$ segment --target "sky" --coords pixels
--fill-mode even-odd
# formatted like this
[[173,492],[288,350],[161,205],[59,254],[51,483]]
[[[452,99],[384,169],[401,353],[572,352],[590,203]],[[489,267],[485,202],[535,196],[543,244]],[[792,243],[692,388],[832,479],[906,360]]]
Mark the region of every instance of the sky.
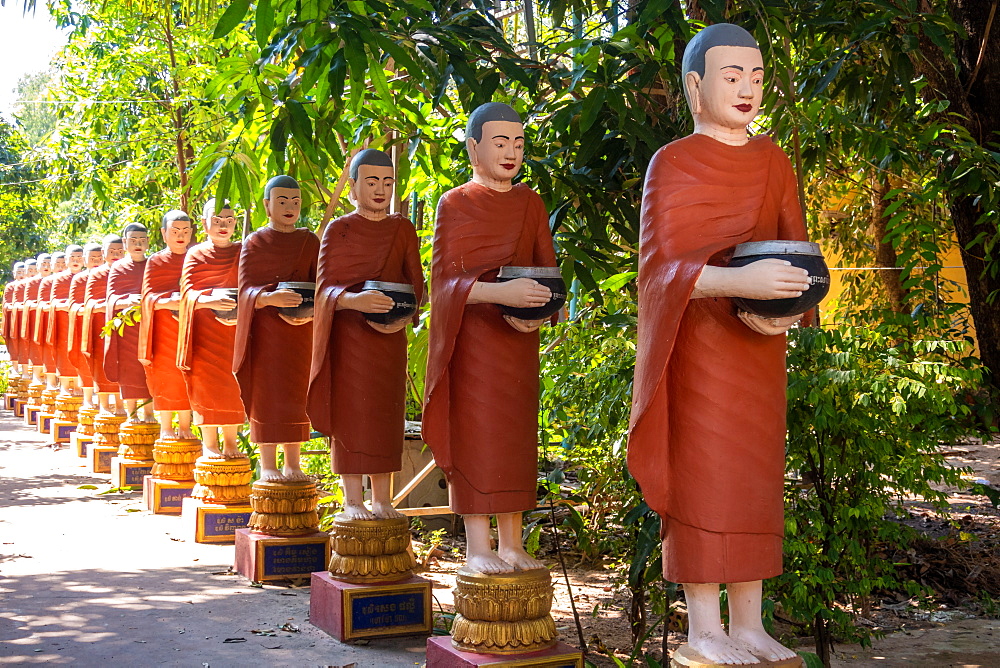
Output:
[[26,74],[47,70],[50,59],[66,41],[66,35],[57,28],[45,9],[44,2],[39,2],[34,14],[23,15],[23,0],[6,0],[6,4],[0,7],[0,70],[0,114],[9,122],[16,97],[17,81]]

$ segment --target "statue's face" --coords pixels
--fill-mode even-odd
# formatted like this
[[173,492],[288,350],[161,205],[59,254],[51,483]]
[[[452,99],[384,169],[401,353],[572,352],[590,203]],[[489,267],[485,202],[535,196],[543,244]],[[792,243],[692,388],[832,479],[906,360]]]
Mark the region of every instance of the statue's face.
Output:
[[51,272],[51,259],[47,258],[48,259],[39,260],[37,263],[38,273],[43,276],[48,276]]
[[20,268],[15,269],[13,274],[14,276],[14,280],[18,280],[22,279],[25,275],[25,271],[23,267],[18,267]]
[[698,85],[700,120],[733,129],[746,128],[759,112],[763,90],[763,64],[761,52],[757,49],[748,47],[718,46],[707,50],[705,57],[705,75]]
[[204,220],[204,228],[208,237],[214,242],[225,241],[229,240],[235,231],[236,223],[235,212],[230,208],[226,207],[218,211],[212,216]]
[[299,219],[301,208],[301,193],[299,189],[275,187],[270,190],[270,198],[263,201],[269,220],[283,225],[294,225]]
[[68,267],[71,271],[76,272],[83,268],[84,264],[83,250],[79,251],[72,251],[67,257],[67,261]]
[[162,230],[165,241],[169,250],[174,253],[185,253],[190,243],[192,232],[192,225],[190,220],[172,220]]
[[510,182],[518,173],[523,163],[524,151],[524,133],[522,124],[510,121],[487,121],[482,128],[482,139],[479,143],[470,138],[467,143],[474,172],[490,181]]
[[148,233],[137,230],[130,230],[124,237],[124,247],[126,252],[136,260],[144,256],[149,247]]
[[88,251],[86,259],[86,265],[88,269],[100,266],[104,261],[104,255],[103,251],[99,249]]
[[62,256],[57,258],[53,262],[53,273],[64,271],[67,266],[66,257]]
[[369,165],[361,165],[358,170],[358,179],[352,184],[351,191],[360,210],[376,213],[383,212],[390,208],[395,180],[395,172],[394,167]]
[[29,278],[36,276],[38,273],[37,263],[33,263],[26,266],[26,276]]
[[121,243],[115,242],[117,243],[110,243],[104,250],[104,259],[106,264],[111,264],[119,259],[123,258],[125,254],[124,245]]

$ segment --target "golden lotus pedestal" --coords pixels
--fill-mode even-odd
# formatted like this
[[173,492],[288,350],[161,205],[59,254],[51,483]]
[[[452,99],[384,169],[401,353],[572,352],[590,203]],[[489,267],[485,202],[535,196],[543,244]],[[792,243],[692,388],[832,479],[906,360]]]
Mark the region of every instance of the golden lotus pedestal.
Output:
[[53,420],[50,433],[51,437],[50,441],[53,446],[65,444],[70,442],[77,425],[77,417],[82,401],[82,397],[68,394],[60,394],[56,397],[55,408],[55,419]]
[[151,446],[152,460],[149,475],[144,475],[142,486],[144,502],[147,508],[157,514],[181,514],[184,498],[189,497],[194,487],[193,471],[195,463],[201,453],[201,442],[197,439],[158,438]]
[[41,402],[41,410],[37,418],[36,427],[38,432],[44,434],[50,434],[56,411],[55,405],[57,396],[59,392],[59,388],[47,388],[42,391],[40,400]]
[[112,460],[112,485],[119,488],[142,489],[146,480],[152,471],[154,463],[153,456],[154,443],[159,435],[160,428],[157,422],[136,422],[129,420],[120,425],[118,436],[119,444],[115,455]]
[[5,407],[9,410],[16,412],[16,401],[23,400],[26,396],[26,386],[19,375],[11,375],[8,379],[7,391],[5,395]]
[[235,545],[236,551],[235,570],[254,582],[306,578],[313,572],[326,569],[330,555],[329,534],[318,531],[317,490],[313,481],[257,481],[252,487],[250,497],[252,512],[247,528],[235,530]]
[[245,457],[226,459],[202,456],[198,459],[193,472],[195,483],[191,496],[183,500],[182,513],[198,543],[231,543],[235,541],[235,530],[247,527],[252,511],[249,501],[252,476],[249,459]]
[[94,421],[99,411],[96,407],[81,407],[77,413],[77,426],[70,440],[72,451],[82,458],[89,458],[95,434]]
[[[117,453],[120,445],[119,436],[119,430],[122,424],[126,420],[126,416],[102,412],[98,412],[97,416],[92,420],[95,432],[93,442],[90,448],[90,454],[91,468],[94,473],[113,473],[112,460]],[[118,484],[113,480],[114,486],[118,487],[123,486]]]
[[[673,653],[669,664],[671,668],[723,668],[724,664],[717,664],[706,659],[685,643],[680,646]],[[804,668],[804,663],[801,657],[797,656],[793,658],[776,661],[770,661],[760,658],[759,663],[753,664],[756,668]]]
[[23,416],[25,426],[36,426],[38,416],[41,412],[41,395],[46,387],[44,382],[31,382],[28,386],[26,403]]
[[310,600],[310,623],[341,641],[365,638],[407,635],[428,635],[431,631],[431,581],[411,574],[416,562],[410,549],[409,520],[405,518],[354,520],[336,518],[331,533],[332,549],[328,572],[312,573]]

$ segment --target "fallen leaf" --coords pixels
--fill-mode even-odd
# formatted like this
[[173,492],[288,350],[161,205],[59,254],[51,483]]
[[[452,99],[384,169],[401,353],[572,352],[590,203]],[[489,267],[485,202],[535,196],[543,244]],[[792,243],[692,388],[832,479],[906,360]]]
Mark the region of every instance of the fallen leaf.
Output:
[[246,642],[246,638],[227,638],[223,640],[223,643],[239,643]]
[[264,645],[262,646],[266,649],[279,649],[282,647],[279,643],[279,645],[272,646]]
[[297,633],[301,630],[296,626],[289,623],[284,623],[279,629],[285,631],[295,633]]
[[76,488],[78,489],[93,490],[99,488],[95,485],[87,484],[83,485],[81,485]]

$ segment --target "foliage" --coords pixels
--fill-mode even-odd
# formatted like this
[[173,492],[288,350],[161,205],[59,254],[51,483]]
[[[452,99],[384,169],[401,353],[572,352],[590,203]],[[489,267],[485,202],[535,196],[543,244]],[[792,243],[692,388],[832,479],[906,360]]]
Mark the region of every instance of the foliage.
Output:
[[34,165],[25,159],[28,147],[22,134],[18,129],[0,118],[0,231],[3,241],[0,245],[0,281],[7,282],[12,275],[12,263],[40,254],[40,248],[44,248],[47,231],[42,211],[36,204],[34,199],[39,189],[37,181],[39,174]]
[[961,357],[963,345],[947,341],[905,338],[897,327],[863,328],[846,327],[837,330],[797,329],[791,338],[789,351],[788,468],[799,476],[786,490],[786,573],[770,582],[779,601],[793,618],[815,624],[818,638],[829,638],[828,629],[844,639],[867,641],[867,629],[852,626],[853,615],[869,609],[871,596],[879,590],[916,589],[916,585],[899,580],[895,565],[881,557],[882,544],[905,545],[911,538],[909,529],[891,519],[907,496],[917,495],[941,507],[947,496],[934,485],[959,484],[961,470],[948,467],[938,447],[968,433],[971,410],[965,398],[982,382],[982,370],[971,358]]

